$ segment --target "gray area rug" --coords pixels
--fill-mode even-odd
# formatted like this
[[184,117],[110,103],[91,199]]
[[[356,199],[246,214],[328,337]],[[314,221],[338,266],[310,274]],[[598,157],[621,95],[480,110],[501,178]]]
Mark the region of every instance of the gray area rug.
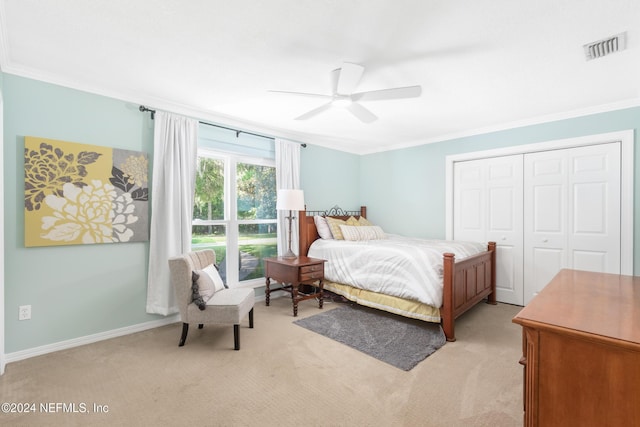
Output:
[[403,317],[378,310],[356,305],[346,305],[309,317],[294,321],[295,324],[344,344],[403,370],[408,371],[445,344],[446,339],[440,325]]

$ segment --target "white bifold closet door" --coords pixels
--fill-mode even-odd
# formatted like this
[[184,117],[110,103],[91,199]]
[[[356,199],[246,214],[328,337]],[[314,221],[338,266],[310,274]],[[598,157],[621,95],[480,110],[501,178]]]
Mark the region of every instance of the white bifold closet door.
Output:
[[621,274],[621,171],[620,144],[616,142],[455,162],[453,168],[453,239],[497,243],[496,266],[497,301],[525,306],[562,268],[567,268]]
[[524,301],[525,305],[551,280],[560,269],[565,268],[620,274],[620,201],[620,143],[612,143],[526,154],[524,158]]
[[496,257],[496,296],[498,301],[521,305],[523,301],[523,213],[523,154],[457,162],[454,166],[454,232],[453,239],[486,242],[493,241],[497,242]]

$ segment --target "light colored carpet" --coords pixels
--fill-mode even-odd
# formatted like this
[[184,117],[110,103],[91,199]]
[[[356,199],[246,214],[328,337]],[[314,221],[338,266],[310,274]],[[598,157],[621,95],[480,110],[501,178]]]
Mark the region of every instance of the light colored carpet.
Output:
[[[457,320],[457,341],[445,345],[410,371],[406,372],[293,324],[291,301],[285,297],[272,300],[270,308],[257,301],[255,309],[255,329],[249,329],[246,319],[241,329],[241,350],[233,351],[233,328],[229,326],[191,328],[185,347],[178,347],[181,323],[8,364],[0,380],[1,402],[36,403],[36,413],[0,414],[2,425],[77,425],[177,426],[198,425],[223,426],[515,426],[522,425],[522,368],[518,363],[521,353],[520,328],[510,320],[521,308],[504,304],[493,306],[481,303]],[[47,413],[40,411],[40,404],[85,404],[89,412],[97,405],[108,408],[108,413]],[[299,318],[317,314],[319,310],[315,301],[306,301],[299,304]],[[324,310],[331,310],[340,304],[326,303]]]

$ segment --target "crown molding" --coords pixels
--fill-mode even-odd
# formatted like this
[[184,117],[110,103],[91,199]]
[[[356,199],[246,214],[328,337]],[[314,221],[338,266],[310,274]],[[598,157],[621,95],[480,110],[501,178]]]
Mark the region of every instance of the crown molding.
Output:
[[[171,112],[226,126],[231,126],[249,132],[262,134],[267,137],[288,139],[296,142],[319,146],[357,155],[365,155],[397,150],[446,141],[557,121],[640,106],[640,97],[633,98],[616,102],[563,112],[533,117],[486,127],[471,129],[424,139],[419,139],[370,149],[353,140],[332,138],[320,135],[293,131],[285,129],[265,126],[258,123],[245,121],[216,112],[198,109],[188,105],[140,94],[133,91],[121,92],[79,83],[59,76],[10,64],[4,50],[4,30],[0,30],[0,70],[5,73],[15,75],[94,94],[143,105],[152,108]],[[2,19],[0,14],[0,24]]]

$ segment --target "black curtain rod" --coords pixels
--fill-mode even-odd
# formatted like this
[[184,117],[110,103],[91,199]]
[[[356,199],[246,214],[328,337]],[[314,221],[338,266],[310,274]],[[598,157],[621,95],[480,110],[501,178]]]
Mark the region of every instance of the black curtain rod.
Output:
[[[275,139],[275,138],[244,131],[239,130],[219,125],[217,125],[201,121],[198,122],[201,124],[221,128],[227,130],[234,131],[236,134],[236,138],[238,138],[240,133],[243,133],[263,138],[271,139]],[[144,112],[151,112],[151,118],[153,121],[156,111],[145,106],[141,105],[139,107],[139,111]],[[301,143],[301,146],[305,149],[307,145],[305,143]]]

